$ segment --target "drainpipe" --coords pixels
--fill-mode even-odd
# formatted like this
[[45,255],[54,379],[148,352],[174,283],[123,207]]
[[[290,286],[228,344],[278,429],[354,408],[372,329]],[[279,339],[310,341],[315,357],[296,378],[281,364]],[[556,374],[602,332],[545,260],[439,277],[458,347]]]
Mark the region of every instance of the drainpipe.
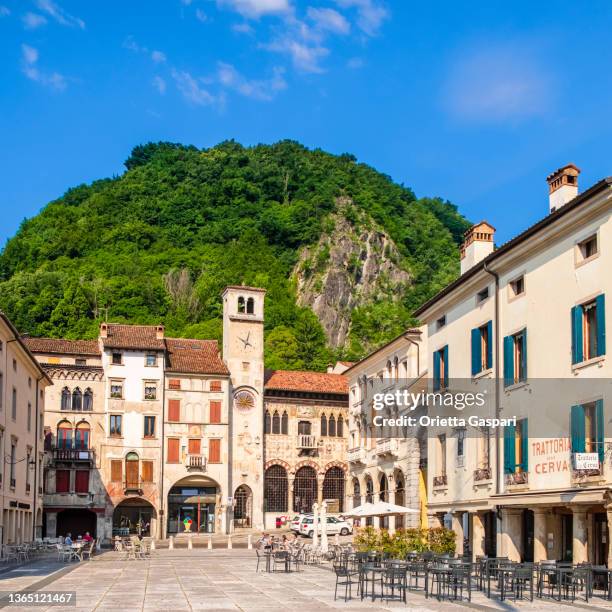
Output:
[[[494,348],[495,356],[495,365],[494,370],[495,374],[495,418],[500,418],[501,410],[500,406],[501,402],[500,371],[500,351],[499,340],[500,336],[499,325],[500,318],[499,307],[499,274],[489,268],[487,262],[484,262],[483,267],[484,271],[495,278],[495,295],[494,306],[495,310],[494,319],[494,331],[495,344]],[[500,453],[501,449],[499,428],[496,428],[496,451],[495,455],[496,463],[495,467],[496,475],[496,494],[502,493],[502,478],[500,478],[500,468],[501,462]]]
[[166,395],[165,390],[166,382],[165,361],[166,357],[165,350],[162,356],[163,361],[162,370],[162,405],[161,436],[161,446],[160,489],[160,509],[158,519],[159,523],[158,532],[160,540],[163,539],[164,531],[164,526],[166,519],[165,513],[164,484],[165,462],[165,399]]

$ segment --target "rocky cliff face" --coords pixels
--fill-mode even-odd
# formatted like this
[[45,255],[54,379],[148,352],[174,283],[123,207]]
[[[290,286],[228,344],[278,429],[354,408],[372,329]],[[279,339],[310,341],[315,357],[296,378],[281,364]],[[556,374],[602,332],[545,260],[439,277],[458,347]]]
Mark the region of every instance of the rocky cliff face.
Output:
[[366,214],[357,210],[349,199],[344,198],[337,201],[337,212],[330,216],[327,227],[316,245],[302,250],[294,271],[297,287],[298,303],[302,306],[308,306],[315,312],[325,331],[330,344],[334,347],[344,347],[349,335],[352,309],[380,300],[397,300],[402,294],[403,290],[411,284],[411,275],[400,266],[402,258],[396,246],[387,234]]

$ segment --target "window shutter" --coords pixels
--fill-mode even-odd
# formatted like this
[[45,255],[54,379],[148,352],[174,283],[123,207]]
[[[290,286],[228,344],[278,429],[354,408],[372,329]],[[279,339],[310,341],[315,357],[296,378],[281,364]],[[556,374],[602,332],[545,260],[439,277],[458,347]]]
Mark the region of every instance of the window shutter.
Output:
[[56,470],[56,493],[69,493],[70,471],[68,470]]
[[168,422],[180,422],[180,400],[176,399],[168,399]]
[[210,403],[210,424],[216,424],[221,423],[221,401],[216,400],[212,400]]
[[448,345],[446,345],[443,350],[444,352],[444,388],[448,390],[449,380],[449,354]]
[[605,347],[605,295],[601,293],[596,299],[597,334],[597,352],[598,356],[605,355],[606,352]]
[[524,329],[522,333],[523,339],[523,343],[522,366],[522,370],[524,374],[524,380],[528,380],[527,363],[527,329]]
[[603,400],[600,399],[595,402],[596,412],[596,426],[597,448],[600,463],[603,463],[604,459],[604,423],[603,404]]
[[76,470],[75,477],[75,493],[89,493],[89,470]]
[[220,445],[221,439],[209,439],[209,455],[208,459],[210,463],[220,463]]
[[514,380],[514,340],[512,336],[505,336],[503,342],[504,364],[504,386],[509,386],[513,384]]
[[188,451],[190,455],[200,455],[201,453],[201,439],[189,439],[188,442]]
[[433,353],[433,390],[437,392],[440,388],[440,354],[438,350]]
[[111,460],[111,480],[115,482],[120,482],[122,479],[122,460]]
[[572,337],[572,362],[574,365],[583,361],[583,343],[582,326],[583,310],[581,306],[574,306],[571,311]]
[[487,354],[486,358],[487,368],[492,368],[493,364],[493,345],[494,341],[493,334],[493,325],[491,320],[487,324],[487,335],[488,339],[487,346]]
[[153,461],[141,461],[141,468],[142,472],[141,476],[142,482],[153,482]]
[[168,438],[168,450],[167,463],[179,463],[179,439],[173,438]]
[[480,329],[474,327],[471,331],[471,364],[472,376],[478,374],[481,370],[482,357],[481,352],[481,334]]
[[516,471],[515,444],[516,434],[514,425],[509,425],[504,427],[504,473],[513,473]]
[[521,451],[522,459],[521,468],[524,472],[528,472],[529,467],[528,454],[528,419],[526,418],[521,421],[522,434],[521,445]]
[[581,452],[579,453],[585,452],[585,420],[584,409],[582,405],[576,405],[571,407],[571,452],[574,453]]

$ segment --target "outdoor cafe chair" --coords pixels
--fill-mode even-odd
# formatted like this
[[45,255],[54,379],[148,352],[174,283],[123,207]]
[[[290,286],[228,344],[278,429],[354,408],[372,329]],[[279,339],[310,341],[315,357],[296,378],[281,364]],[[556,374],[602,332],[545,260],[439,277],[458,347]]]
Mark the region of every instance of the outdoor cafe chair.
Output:
[[272,570],[273,572],[277,571],[277,566],[281,566],[284,572],[290,572],[290,564],[289,553],[286,551],[273,551],[272,555],[272,559],[273,565]]
[[18,560],[18,556],[15,547],[8,545],[4,545],[2,548],[2,560],[7,563]]
[[387,567],[383,575],[383,593],[387,602],[391,599],[395,599],[395,593],[397,590],[399,599],[405,603],[406,603],[407,582],[407,569],[405,566],[401,566],[390,564]]
[[[350,569],[347,564],[335,561],[334,560],[333,567],[336,578],[334,597],[334,601],[336,602],[338,586],[345,586],[345,592],[344,597],[345,603],[350,597],[352,600],[352,585],[358,583],[358,573]],[[355,576],[357,579],[353,580]]]
[[94,553],[95,544],[95,540],[92,540],[89,546],[85,546],[81,552],[81,560],[83,560],[86,556],[90,561]]
[[499,572],[500,592],[500,598],[503,602],[510,595],[516,601],[523,599],[528,592],[531,603],[534,597],[534,568],[532,563],[525,563],[523,564],[517,564],[511,567],[502,568]]

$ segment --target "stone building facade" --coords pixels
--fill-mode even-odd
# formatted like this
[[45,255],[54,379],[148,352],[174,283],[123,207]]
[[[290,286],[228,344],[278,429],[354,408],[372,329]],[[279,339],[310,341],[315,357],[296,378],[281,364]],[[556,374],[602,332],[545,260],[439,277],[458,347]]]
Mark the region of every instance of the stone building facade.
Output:
[[33,356],[8,318],[0,311],[0,452],[3,459],[0,474],[0,491],[2,495],[1,544],[17,544],[28,541],[40,535],[43,522],[42,508],[43,438],[43,415],[45,400],[45,390],[51,385],[51,381]]
[[420,511],[406,516],[383,519],[375,517],[362,522],[369,525],[380,526],[393,530],[400,527],[415,527],[426,526],[427,440],[423,428],[387,427],[378,427],[373,418],[377,415],[393,418],[405,413],[398,405],[377,412],[373,405],[374,394],[407,390],[416,394],[426,388],[426,339],[421,329],[410,329],[350,367],[345,373],[349,386],[349,440],[348,459],[350,475],[348,497],[351,508],[366,502],[386,501]]
[[347,446],[348,431],[347,412],[348,388],[346,377],[341,374],[292,371],[269,371],[266,375],[264,394],[264,512],[266,528],[274,528],[281,517],[288,517],[300,512],[310,512],[314,502],[327,501],[329,513],[341,513],[346,510]]
[[545,559],[612,564],[612,506],[609,487],[612,483],[609,380],[612,374],[605,331],[610,306],[612,258],[607,250],[612,244],[612,178],[602,180],[578,195],[578,169],[571,164],[549,175],[550,208],[543,219],[495,251],[492,226],[482,223],[468,231],[462,254],[462,276],[421,307],[416,313],[427,326],[428,357],[433,389],[488,391],[490,399],[475,416],[514,419],[498,427],[468,423],[459,427],[439,426],[429,435],[429,510],[437,520],[451,525],[456,532],[458,551],[476,556],[483,554],[536,562]]

